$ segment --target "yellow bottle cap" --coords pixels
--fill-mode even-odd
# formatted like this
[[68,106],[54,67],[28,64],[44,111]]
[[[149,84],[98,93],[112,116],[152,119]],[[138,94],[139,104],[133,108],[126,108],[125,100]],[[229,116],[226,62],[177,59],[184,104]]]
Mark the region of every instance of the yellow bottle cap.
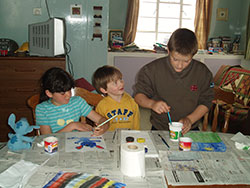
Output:
[[137,142],[140,143],[144,143],[145,142],[145,138],[137,138]]

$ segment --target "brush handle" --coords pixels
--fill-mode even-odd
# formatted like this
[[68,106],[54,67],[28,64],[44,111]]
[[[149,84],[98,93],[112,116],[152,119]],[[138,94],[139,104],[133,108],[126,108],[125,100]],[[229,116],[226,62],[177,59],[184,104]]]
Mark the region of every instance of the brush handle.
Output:
[[171,113],[167,112],[170,124],[172,125],[172,121],[170,115],[170,114]]
[[96,128],[98,128],[102,126],[111,120],[115,117],[117,116],[117,114],[113,116],[107,120],[97,126]]
[[167,144],[167,143],[165,139],[159,134],[158,135],[166,146],[169,148],[171,147]]

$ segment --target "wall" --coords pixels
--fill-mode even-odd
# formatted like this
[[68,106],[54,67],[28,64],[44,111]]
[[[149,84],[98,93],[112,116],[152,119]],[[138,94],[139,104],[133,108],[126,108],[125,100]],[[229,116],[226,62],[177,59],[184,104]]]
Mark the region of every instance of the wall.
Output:
[[117,29],[124,30],[125,27],[126,17],[127,10],[128,0],[110,0],[109,9],[109,29]]
[[[27,0],[23,1],[17,0],[0,0],[0,38],[10,38],[16,41],[20,45],[28,39],[28,24],[47,20],[48,16],[46,11],[45,0]],[[107,46],[100,47],[97,42],[90,48],[92,49],[85,50],[86,46],[89,46],[87,42],[84,42],[84,39],[88,38],[88,23],[91,23],[90,18],[85,16],[82,21],[71,21],[67,18],[67,40],[70,44],[72,49],[70,55],[71,60],[74,66],[75,78],[86,77],[90,82],[91,75],[96,67],[107,63]],[[235,32],[239,30],[242,34],[241,47],[242,50],[245,46],[245,42],[246,22],[250,0],[241,0],[237,1],[233,0],[213,0],[213,13],[211,25],[210,37],[225,35],[233,36]],[[103,25],[108,29],[124,29],[125,25],[127,6],[128,0],[98,0],[98,2],[104,2],[108,5],[109,13],[107,16],[107,25]],[[70,11],[70,4],[83,4],[83,14],[87,15],[89,10],[87,9],[89,3],[94,2],[94,0],[75,0],[74,2],[66,0],[48,0],[51,16],[54,16],[68,18]],[[229,8],[229,18],[227,22],[221,21],[216,21],[216,8]],[[41,7],[42,11],[42,16],[34,16],[32,13],[34,7]],[[94,55],[90,55],[91,50],[95,52]],[[103,43],[107,43],[105,37]],[[103,34],[107,37],[107,33]]]
[[[74,68],[75,79],[83,77],[90,81],[92,74],[97,67],[106,64],[107,56],[107,47],[108,25],[108,18],[109,0],[76,0],[72,1],[66,0],[47,0],[51,17],[61,17],[66,19],[67,41],[71,47],[70,58]],[[46,10],[45,0],[0,0],[0,38],[9,38],[15,40],[20,45],[28,40],[28,24],[33,23],[46,21],[49,17]],[[93,5],[103,5],[103,19],[104,25],[102,23],[103,41],[97,40],[92,41],[93,23],[93,16],[89,14],[93,11]],[[70,19],[70,4],[82,4],[83,17],[79,19]],[[41,8],[42,14],[38,16],[33,15],[33,8],[37,7]]]
[[[248,12],[249,7],[250,3],[250,0],[241,0],[237,1],[233,0],[213,0],[213,7],[211,21],[210,32],[209,37],[228,36],[229,36],[233,39],[235,37],[235,33],[237,33],[241,34],[240,49],[240,50],[244,50],[246,45],[246,31]],[[217,8],[228,8],[228,20],[226,21],[220,21],[216,20]]]
[[[248,8],[250,4],[250,0],[213,0],[213,4],[211,21],[211,25],[209,37],[228,36],[234,38],[234,34],[237,32],[241,33],[241,40],[240,49],[243,50],[245,49],[246,42],[246,28],[248,12]],[[126,17],[126,13],[127,9],[124,7],[127,7],[127,0],[110,0],[110,7],[109,20],[110,24],[109,25],[109,29],[120,29],[124,30]],[[217,8],[228,8],[229,15],[228,16],[228,21],[217,21],[216,18],[216,14]]]

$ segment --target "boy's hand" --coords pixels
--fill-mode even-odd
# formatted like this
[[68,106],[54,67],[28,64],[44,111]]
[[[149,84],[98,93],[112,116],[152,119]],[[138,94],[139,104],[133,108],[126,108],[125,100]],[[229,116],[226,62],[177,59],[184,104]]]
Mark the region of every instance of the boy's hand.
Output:
[[156,113],[161,114],[166,113],[170,111],[170,106],[169,106],[163,101],[155,101],[152,106],[152,111],[153,109]]
[[92,136],[99,136],[105,133],[109,128],[109,123],[107,123],[102,126],[98,128],[96,127],[94,128],[94,132]]
[[182,133],[183,135],[187,133],[191,128],[192,124],[191,120],[187,117],[183,118],[178,122],[184,123],[183,124]]

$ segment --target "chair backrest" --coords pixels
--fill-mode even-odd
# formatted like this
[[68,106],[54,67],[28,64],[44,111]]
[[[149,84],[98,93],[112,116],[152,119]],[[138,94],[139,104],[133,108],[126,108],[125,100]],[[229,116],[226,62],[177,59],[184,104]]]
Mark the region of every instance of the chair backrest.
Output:
[[[94,107],[96,107],[100,100],[102,100],[103,96],[99,94],[93,93],[83,88],[79,87],[75,87],[73,91],[73,94],[71,95],[79,96],[83,98],[88,104]],[[81,120],[79,121],[83,122],[93,125],[93,122],[85,118],[86,117],[81,117]]]
[[221,89],[225,91],[234,93],[236,97],[236,102],[242,104],[242,105],[250,107],[250,70],[248,70],[238,66],[222,66],[220,69],[222,73],[215,80],[215,85],[218,85]]
[[77,87],[75,87],[74,90],[74,94],[77,96],[79,96],[86,100],[86,102],[90,105],[96,107],[99,102],[99,101],[103,99],[103,96],[99,94],[93,93],[83,88]]
[[36,123],[35,118],[35,109],[37,105],[38,103],[39,105],[40,95],[41,94],[36,94],[32,96],[27,100],[28,107],[29,106],[32,110],[33,119],[34,125]]
[[[99,94],[93,93],[83,88],[77,87],[75,87],[72,93],[72,95],[79,96],[83,98],[88,104],[94,107],[96,106],[103,97],[103,96]],[[35,109],[38,104],[39,104],[40,98],[40,94],[36,94],[32,96],[27,100],[28,107],[29,106],[32,110],[33,119],[34,125],[36,122],[35,113]],[[81,117],[81,122],[82,122],[86,121],[84,117],[82,119]],[[36,133],[39,135],[39,132]]]
[[[29,98],[28,97],[27,103],[30,108],[31,108],[32,112],[33,121],[34,125],[36,124],[35,111],[35,107],[36,109],[37,104],[39,104],[40,96],[40,94],[36,94],[34,95]],[[38,129],[36,129],[36,135],[40,135],[40,130]]]
[[214,99],[216,100],[220,100],[228,104],[232,104],[234,103],[236,99],[236,95],[232,92],[225,91],[220,88],[221,87],[215,86],[214,89],[214,95],[215,93]]

